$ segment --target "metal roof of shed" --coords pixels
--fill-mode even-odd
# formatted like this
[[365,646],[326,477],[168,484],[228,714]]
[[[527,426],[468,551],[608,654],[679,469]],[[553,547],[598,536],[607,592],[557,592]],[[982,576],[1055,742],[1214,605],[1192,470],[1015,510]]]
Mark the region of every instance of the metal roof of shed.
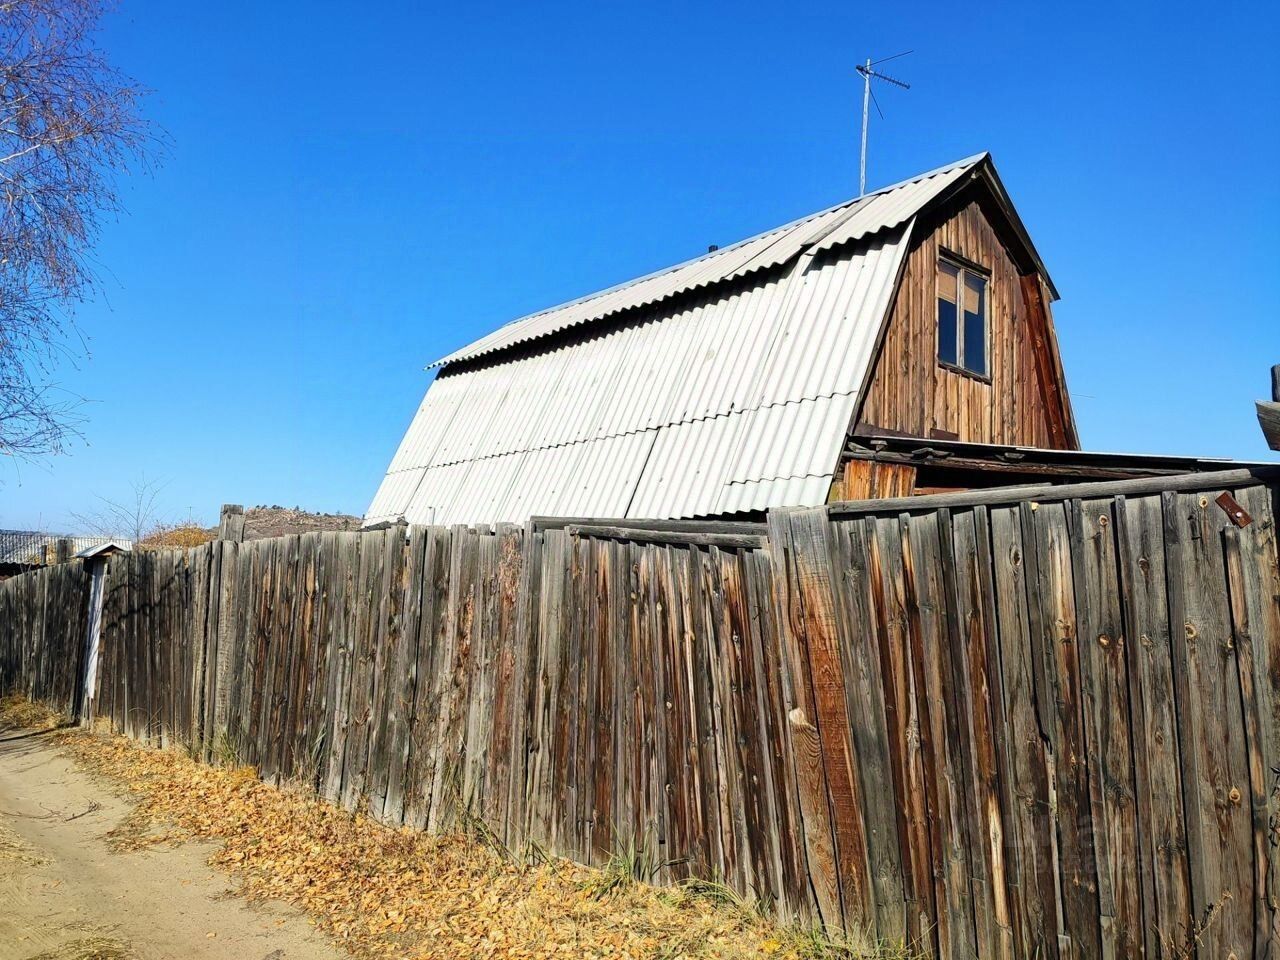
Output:
[[819,251],[861,239],[876,232],[900,225],[989,156],[984,152],[802,218],[702,256],[561,305],[514,320],[490,334],[430,364],[434,367],[482,356],[628,310],[657,303],[668,298],[787,263],[804,250]]
[[52,551],[59,540],[66,539],[71,541],[71,550],[77,556],[82,556],[91,549],[110,544],[118,545],[122,549],[131,549],[131,541],[103,537],[71,536],[30,531],[0,530],[0,564],[9,565],[37,566],[45,564],[46,550]]
[[366,514],[366,525],[396,519],[432,524],[521,522],[533,515],[686,518],[824,502],[910,244],[915,215],[986,160],[984,153],[903,182],[648,277],[521,319],[436,362],[447,365],[431,385]]

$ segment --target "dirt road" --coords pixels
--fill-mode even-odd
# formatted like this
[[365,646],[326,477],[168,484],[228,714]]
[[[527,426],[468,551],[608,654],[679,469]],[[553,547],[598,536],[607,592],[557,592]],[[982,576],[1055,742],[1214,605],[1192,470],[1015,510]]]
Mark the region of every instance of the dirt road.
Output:
[[337,960],[345,956],[295,912],[249,904],[235,896],[225,876],[205,864],[210,849],[195,844],[115,853],[103,838],[132,809],[128,800],[77,769],[51,745],[49,733],[11,730],[0,732],[0,960]]

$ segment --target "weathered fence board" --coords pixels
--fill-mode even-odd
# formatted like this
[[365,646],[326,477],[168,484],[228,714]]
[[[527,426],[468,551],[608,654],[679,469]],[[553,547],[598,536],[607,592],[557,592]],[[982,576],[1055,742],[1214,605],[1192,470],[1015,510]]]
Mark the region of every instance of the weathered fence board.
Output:
[[0,686],[21,693],[30,699],[43,701],[72,714],[78,709],[82,693],[89,593],[89,577],[84,566],[78,562],[51,566],[0,583]]
[[[713,876],[791,916],[866,929],[880,939],[909,941],[939,957],[1280,957],[1280,579],[1275,522],[1276,485],[1232,473],[1217,490],[1189,482],[1115,484],[772,512],[767,524],[733,536],[687,524],[629,535],[624,521],[476,529],[404,527],[368,533],[329,533],[112,557],[104,577],[96,687],[84,691],[91,572],[74,561],[0,583],[0,683],[29,697],[94,716],[133,738],[254,765],[265,779],[304,783],[325,797],[388,823],[437,830],[480,821],[512,849],[529,841],[589,863],[633,845],[659,882]],[[1241,527],[1216,501],[1228,490],[1252,520]]]

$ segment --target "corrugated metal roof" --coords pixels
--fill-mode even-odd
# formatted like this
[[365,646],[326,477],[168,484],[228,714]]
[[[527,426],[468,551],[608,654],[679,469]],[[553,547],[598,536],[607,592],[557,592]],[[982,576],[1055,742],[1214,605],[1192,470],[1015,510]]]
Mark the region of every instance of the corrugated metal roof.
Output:
[[[985,161],[984,153],[832,208],[698,259],[514,322],[437,362],[447,365],[428,390],[366,515],[366,524],[397,518],[433,524],[521,522],[533,515],[683,518],[824,502],[890,304],[917,213]],[[543,339],[540,349],[509,349]],[[579,326],[573,337],[545,338]],[[455,361],[481,359],[458,370]]]
[[42,566],[46,560],[46,550],[52,553],[59,539],[70,539],[72,554],[80,554],[89,549],[109,545],[116,545],[126,550],[131,549],[131,541],[104,537],[68,536],[28,531],[0,531],[0,564]]
[[532,515],[689,517],[824,500],[908,245],[911,223],[832,249],[810,247],[788,271],[762,274],[757,283],[649,305],[627,321],[586,337],[461,372],[444,371],[430,387],[365,518],[368,523],[403,517],[412,522],[434,524],[520,522]]
[[435,366],[478,357],[547,336],[578,325],[597,321],[623,311],[658,303],[673,297],[788,263],[804,250],[818,252],[899,226],[988,156],[985,152],[851,200],[703,256],[568,303],[512,321],[492,333],[431,364]]

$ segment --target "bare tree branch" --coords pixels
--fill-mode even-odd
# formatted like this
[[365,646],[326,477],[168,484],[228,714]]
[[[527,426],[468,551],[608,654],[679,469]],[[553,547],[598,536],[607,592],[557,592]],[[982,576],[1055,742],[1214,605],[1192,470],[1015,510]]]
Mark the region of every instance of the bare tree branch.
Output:
[[61,452],[80,424],[79,398],[58,388],[51,379],[60,362],[79,353],[72,312],[92,292],[96,279],[87,256],[97,238],[102,218],[119,212],[116,177],[148,163],[160,148],[160,134],[139,112],[145,90],[115,69],[94,43],[93,36],[109,4],[106,0],[14,0],[0,5],[0,454],[23,459]]
[[136,546],[154,533],[166,527],[159,516],[158,499],[166,484],[153,480],[149,480],[144,476],[132,482],[130,495],[119,500],[113,500],[103,497],[98,498],[100,505],[98,509],[89,513],[72,513],[71,517],[78,528],[98,537],[130,539]]

